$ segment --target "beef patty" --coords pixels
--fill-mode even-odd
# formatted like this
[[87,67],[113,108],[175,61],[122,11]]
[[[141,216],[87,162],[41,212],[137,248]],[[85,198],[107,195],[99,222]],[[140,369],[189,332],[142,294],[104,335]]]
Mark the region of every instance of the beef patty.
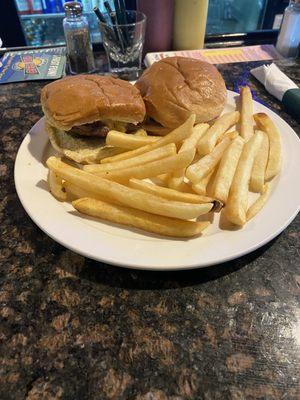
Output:
[[82,136],[104,137],[106,137],[110,129],[104,123],[100,121],[98,121],[91,123],[78,126],[75,126],[69,131],[70,133]]

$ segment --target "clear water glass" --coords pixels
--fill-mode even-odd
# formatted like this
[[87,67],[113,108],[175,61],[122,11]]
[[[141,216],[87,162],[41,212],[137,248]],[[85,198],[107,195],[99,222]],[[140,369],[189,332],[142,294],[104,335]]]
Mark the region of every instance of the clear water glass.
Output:
[[[141,73],[142,57],[146,24],[146,17],[143,13],[136,11],[126,11],[127,24],[119,24],[108,22],[100,22],[99,21],[103,44],[108,59],[110,72],[118,76],[123,79],[132,80],[137,79]],[[105,15],[107,21],[116,21],[115,13],[112,13],[111,16]]]

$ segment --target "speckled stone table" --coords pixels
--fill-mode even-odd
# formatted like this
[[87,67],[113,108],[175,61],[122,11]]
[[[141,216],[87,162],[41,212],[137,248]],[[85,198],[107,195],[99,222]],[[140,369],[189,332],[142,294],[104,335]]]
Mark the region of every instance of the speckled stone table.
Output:
[[[30,128],[42,115],[39,100],[40,91],[44,83],[20,83],[0,87],[0,175],[1,179],[0,206],[0,268],[1,274],[0,303],[0,398],[18,400],[60,399],[81,400],[99,399],[170,400],[199,399],[211,400],[300,399],[300,267],[299,254],[300,220],[299,215],[284,232],[269,244],[249,255],[234,261],[211,268],[182,272],[156,273],[128,270],[109,266],[89,260],[64,248],[48,237],[32,222],[20,204],[14,188],[13,167],[19,145]],[[230,90],[243,83],[249,83],[257,99],[282,116],[300,134],[300,127],[248,72],[257,63],[219,66]],[[288,75],[300,84],[300,62],[287,62],[279,64]]]

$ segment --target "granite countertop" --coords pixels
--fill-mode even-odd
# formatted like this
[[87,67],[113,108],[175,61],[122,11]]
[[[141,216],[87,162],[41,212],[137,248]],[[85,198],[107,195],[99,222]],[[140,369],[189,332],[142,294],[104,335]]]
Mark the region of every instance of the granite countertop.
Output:
[[[0,399],[24,399],[104,399],[167,400],[202,399],[209,400],[295,399],[300,399],[300,271],[299,252],[300,220],[299,215],[281,235],[262,248],[240,259],[210,268],[181,272],[158,273],[126,270],[95,262],[62,247],[43,233],[30,219],[20,204],[14,187],[13,168],[17,150],[23,138],[31,127],[42,115],[39,99],[41,87],[45,84],[35,82],[0,86],[0,174],[1,178],[0,209],[0,265],[1,277],[0,300]],[[300,127],[249,73],[249,69],[260,63],[219,65],[230,90],[236,89],[238,85],[248,83],[257,99],[279,114],[300,134]],[[280,62],[280,67],[300,85],[300,62]]]

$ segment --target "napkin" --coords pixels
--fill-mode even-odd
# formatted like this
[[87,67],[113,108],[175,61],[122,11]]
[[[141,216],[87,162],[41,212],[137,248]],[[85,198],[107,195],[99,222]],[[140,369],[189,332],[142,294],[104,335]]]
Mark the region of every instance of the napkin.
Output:
[[296,119],[300,119],[300,88],[288,77],[273,63],[270,65],[264,65],[253,69],[249,72],[264,85],[267,91],[283,103],[289,113],[293,115]]

